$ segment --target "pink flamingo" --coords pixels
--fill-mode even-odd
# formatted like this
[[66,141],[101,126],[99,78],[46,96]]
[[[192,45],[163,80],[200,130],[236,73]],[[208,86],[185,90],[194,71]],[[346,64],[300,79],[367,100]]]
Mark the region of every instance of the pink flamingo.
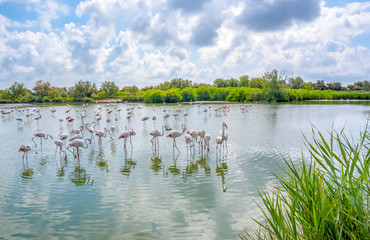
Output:
[[220,136],[221,136],[223,141],[222,142],[222,143],[225,142],[226,148],[227,151],[227,146],[228,134],[225,130],[225,128],[228,129],[228,127],[226,123],[224,121],[222,124],[222,131],[220,132]]
[[56,146],[55,152],[55,156],[56,154],[59,146],[60,152],[60,153],[62,152],[66,153],[65,152],[63,149],[64,144],[63,140],[58,140],[54,141],[54,142]]
[[184,135],[186,144],[187,144],[187,153],[189,150],[189,144],[190,146],[190,152],[192,155],[192,150],[191,150],[193,146],[193,137],[189,134],[188,133]]
[[203,147],[207,147],[207,151],[209,151],[210,148],[209,145],[211,137],[210,134],[205,134],[204,139],[205,146]]
[[124,148],[126,151],[126,144],[127,140],[130,136],[130,134],[128,130],[123,130],[119,136],[118,139],[122,139],[120,138],[124,139]]
[[97,123],[93,122],[94,126],[93,128],[90,124],[86,123],[85,128],[86,126],[86,129],[90,132],[91,136],[91,139],[95,140],[94,139],[94,135],[93,135],[95,131],[95,128],[96,124]]
[[104,130],[97,130],[95,131],[95,135],[99,137],[98,143],[101,144],[102,144],[102,137],[106,138],[106,134],[107,130],[105,127]]
[[88,146],[87,142],[88,140],[91,145],[91,140],[89,139],[85,139],[85,144],[87,145],[84,145],[84,141],[81,139],[77,139],[73,140],[70,144],[69,142],[69,147],[67,147],[67,150],[71,152],[74,156],[76,159],[76,156],[69,148],[73,147],[77,149],[77,156],[79,160],[79,148],[81,147],[86,149]]
[[23,152],[22,160],[24,160],[24,156],[26,155],[26,160],[28,160],[28,150],[29,152],[32,148],[31,145],[22,145],[19,150],[19,152]]
[[54,138],[51,135],[47,134],[46,135],[43,131],[39,131],[35,133],[33,139],[32,137],[32,141],[35,143],[35,147],[37,147],[37,145],[35,141],[34,142],[34,138],[39,137],[40,139],[41,147],[42,149],[42,139],[43,137],[46,141],[47,140],[49,136],[52,140]]
[[174,139],[173,144],[173,148],[175,148],[175,146],[178,151],[180,154],[180,152],[176,144],[176,138],[182,136],[186,129],[186,127],[183,123],[182,125],[182,130],[181,134],[180,132],[176,130],[172,130],[167,136],[168,137],[170,137]]
[[162,132],[161,134],[157,128],[156,128],[152,130],[149,134],[150,135],[154,137],[149,141],[152,143],[152,149],[154,146],[156,152],[157,150],[157,143],[158,145],[158,151],[159,149],[159,142],[158,138],[159,136],[163,136],[164,134],[164,130],[165,126],[162,126]]
[[130,140],[131,148],[133,148],[131,137],[136,135],[136,132],[132,129],[130,129],[129,132],[129,136]]

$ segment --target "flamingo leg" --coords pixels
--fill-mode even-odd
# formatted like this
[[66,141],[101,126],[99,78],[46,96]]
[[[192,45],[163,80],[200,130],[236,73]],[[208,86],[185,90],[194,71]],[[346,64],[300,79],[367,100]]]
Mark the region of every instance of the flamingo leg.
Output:
[[174,137],[174,145],[180,154],[180,152],[178,148],[176,143],[176,139]]
[[74,152],[72,152],[69,148],[71,147],[67,147],[67,150],[71,152],[74,156],[76,159],[76,154],[75,156]]
[[35,141],[34,140],[35,137],[31,138],[31,140],[35,143],[35,147],[37,147],[37,145]]

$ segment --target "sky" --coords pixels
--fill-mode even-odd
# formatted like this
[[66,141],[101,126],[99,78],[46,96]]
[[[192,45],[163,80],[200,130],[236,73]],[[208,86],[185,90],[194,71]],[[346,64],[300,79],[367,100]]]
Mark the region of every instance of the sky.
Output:
[[146,0],[87,0],[83,1],[69,0],[0,0],[0,89],[9,88],[15,81],[25,83],[26,87],[32,88],[38,80],[48,81],[54,86],[60,87],[64,86],[71,87],[79,80],[95,82],[98,86],[105,81],[114,81],[119,87],[134,85],[141,87],[158,84],[176,78],[188,79],[194,82],[212,83],[217,78],[229,79],[247,75],[251,77],[261,77],[263,73],[276,69],[281,73],[289,77],[299,76],[306,82],[315,82],[320,79],[329,82],[340,82],[345,86],[357,81],[370,80],[370,1],[320,0]]

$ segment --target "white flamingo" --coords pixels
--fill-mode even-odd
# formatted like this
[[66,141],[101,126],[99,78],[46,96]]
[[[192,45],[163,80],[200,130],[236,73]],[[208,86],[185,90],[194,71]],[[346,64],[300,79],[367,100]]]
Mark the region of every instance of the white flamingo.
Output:
[[87,145],[84,145],[84,141],[81,139],[77,139],[73,140],[70,144],[69,142],[69,147],[67,147],[67,150],[71,152],[74,156],[76,159],[76,156],[69,148],[73,147],[77,149],[77,156],[79,160],[79,148],[81,147],[86,149],[88,146],[87,142],[88,140],[91,145],[91,140],[89,139],[85,139],[85,144]]
[[119,139],[124,139],[124,148],[126,151],[126,144],[127,140],[130,136],[130,134],[128,130],[123,130],[120,134],[118,138]]
[[173,130],[166,136],[169,137],[173,138],[174,142],[173,140],[173,148],[176,148],[178,150],[179,154],[180,152],[176,144],[176,138],[182,136],[186,129],[186,127],[183,123],[182,126],[182,132],[180,132],[176,130]]
[[106,134],[107,130],[105,127],[104,130],[97,130],[95,131],[95,135],[99,137],[98,143],[101,144],[102,144],[102,137],[106,138]]
[[26,160],[28,160],[28,150],[29,152],[32,148],[32,146],[30,145],[22,145],[19,150],[19,152],[23,152],[22,160],[24,160],[24,156],[26,156]]
[[46,135],[43,131],[39,131],[35,133],[33,139],[32,137],[32,141],[35,143],[35,147],[37,147],[37,145],[35,141],[34,142],[34,138],[39,137],[40,139],[41,147],[42,149],[42,139],[45,138],[43,139],[47,140],[49,136],[52,140],[54,138],[51,135],[47,134]]
[[[156,151],[157,151],[157,147],[159,151],[159,141],[158,137],[164,135],[164,130],[165,126],[162,126],[162,132],[161,134],[157,128],[156,128],[152,130],[152,131],[148,134],[154,137],[149,141],[152,143],[152,149],[154,146],[155,150]],[[158,144],[158,147],[157,146]]]

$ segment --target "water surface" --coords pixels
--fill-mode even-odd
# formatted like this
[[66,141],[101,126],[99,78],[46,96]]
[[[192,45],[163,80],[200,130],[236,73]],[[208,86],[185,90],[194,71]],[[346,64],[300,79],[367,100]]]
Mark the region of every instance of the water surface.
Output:
[[[267,184],[275,184],[271,172],[279,172],[278,164],[283,164],[282,156],[290,155],[297,162],[304,147],[302,134],[310,135],[312,124],[325,133],[333,128],[339,130],[343,128],[356,139],[370,115],[369,104],[254,104],[242,112],[240,104],[233,104],[224,111],[214,111],[220,104],[187,105],[181,106],[181,113],[176,121],[172,115],[165,123],[163,109],[172,114],[179,108],[175,105],[156,105],[132,104],[134,115],[129,121],[126,117],[127,104],[112,105],[57,105],[55,114],[50,113],[51,105],[29,105],[30,112],[38,108],[42,117],[38,122],[25,117],[25,111],[0,116],[0,164],[0,238],[11,239],[35,238],[40,239],[110,239],[236,239],[239,231],[256,226],[250,218],[261,219],[261,214],[255,204],[260,202],[257,189]],[[103,118],[95,128],[100,129],[114,125],[118,130],[112,141],[109,137],[103,139],[101,146],[96,141],[86,149],[81,149],[79,162],[69,151],[66,162],[60,153],[55,154],[54,142],[61,131],[70,133],[72,127],[77,128],[81,123],[79,116],[82,111],[86,111],[85,123],[94,121],[94,112],[98,111],[100,106]],[[180,155],[173,151],[171,138],[159,137],[159,154],[153,155],[149,133],[154,127],[159,128],[164,124],[179,131],[184,123],[188,129],[203,129],[211,135],[210,152],[198,152],[193,156],[188,153],[184,137],[177,139]],[[222,121],[228,124],[228,149],[217,153],[215,139],[221,130]],[[132,139],[133,147],[128,143],[125,153],[122,139],[118,140],[117,136],[126,126],[133,128],[137,134]],[[38,139],[34,139],[39,146],[35,147],[31,139],[37,130],[42,130],[53,136],[54,140],[43,140],[42,150]],[[22,162],[22,153],[17,151],[22,144],[32,144],[33,149],[28,153],[28,161]],[[58,118],[66,119],[67,108],[75,119],[73,126],[65,121],[60,125]],[[110,123],[106,123],[107,107],[113,110]],[[143,117],[157,115],[157,120],[140,121]],[[26,124],[19,124],[15,119],[21,115]],[[114,109],[123,109],[117,116],[115,122]],[[91,135],[84,130],[85,137]],[[182,116],[188,110],[188,117]]]

